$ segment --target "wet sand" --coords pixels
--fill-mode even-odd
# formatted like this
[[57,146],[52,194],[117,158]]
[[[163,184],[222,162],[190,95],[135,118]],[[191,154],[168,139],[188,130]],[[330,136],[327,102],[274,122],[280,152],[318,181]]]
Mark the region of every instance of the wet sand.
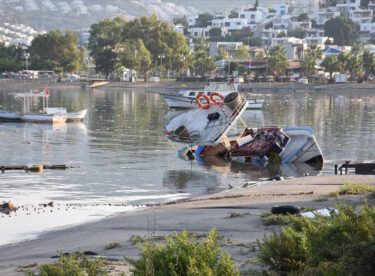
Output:
[[[124,256],[136,257],[139,251],[137,245],[132,244],[132,236],[138,236],[142,238],[158,238],[162,236],[172,234],[176,231],[186,230],[199,234],[205,233],[212,228],[216,228],[221,236],[225,237],[226,242],[223,249],[234,257],[238,268],[243,271],[249,269],[259,268],[254,258],[255,254],[253,248],[256,240],[271,232],[274,226],[263,226],[259,214],[275,205],[284,204],[290,204],[305,207],[321,208],[334,206],[336,199],[327,197],[329,193],[335,191],[344,183],[367,183],[375,186],[375,176],[344,175],[342,176],[327,176],[307,177],[275,181],[261,182],[259,186],[250,185],[244,188],[227,190],[223,192],[183,201],[148,207],[140,211],[132,213],[120,214],[95,222],[64,229],[48,232],[36,239],[0,247],[0,270],[3,275],[23,275],[19,272],[20,266],[48,263],[57,260],[50,257],[57,255],[57,251],[67,252],[86,251],[92,251],[102,256],[122,261]],[[352,203],[359,203],[363,198],[359,196],[350,197],[340,197]],[[121,245],[111,250],[105,250],[105,245],[113,242],[117,242]],[[233,212],[239,216],[230,217]]]

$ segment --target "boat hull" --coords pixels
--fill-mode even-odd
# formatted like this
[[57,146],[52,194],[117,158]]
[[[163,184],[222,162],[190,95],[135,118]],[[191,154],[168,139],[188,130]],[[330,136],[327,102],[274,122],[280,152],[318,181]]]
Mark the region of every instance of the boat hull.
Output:
[[[195,98],[191,98],[182,96],[163,94],[161,94],[167,103],[168,107],[172,109],[191,109],[196,108],[198,107]],[[264,99],[255,99],[249,98],[245,100],[248,102],[247,109],[262,109],[265,101]]]
[[26,122],[35,123],[55,124],[62,124],[66,123],[67,117],[66,115],[58,114],[23,114],[25,115],[21,115],[21,120]]
[[0,112],[0,121],[7,122],[20,122],[21,120],[21,115],[17,113],[11,112]]

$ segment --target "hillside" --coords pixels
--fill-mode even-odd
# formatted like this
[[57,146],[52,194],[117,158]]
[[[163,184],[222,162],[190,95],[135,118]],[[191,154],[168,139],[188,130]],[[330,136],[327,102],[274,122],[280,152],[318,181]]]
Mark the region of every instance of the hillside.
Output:
[[[256,0],[234,0],[230,1],[222,0],[128,0],[66,0],[62,1],[52,0],[0,0],[0,24],[5,22],[23,24],[29,25],[39,30],[64,29],[80,29],[89,27],[92,24],[106,18],[112,18],[118,16],[122,16],[129,19],[140,16],[156,14],[160,18],[164,20],[169,20],[177,16],[195,14],[201,12],[209,12],[213,13],[221,10],[237,8],[251,4]],[[266,1],[259,1],[264,3],[273,2],[272,0]]]

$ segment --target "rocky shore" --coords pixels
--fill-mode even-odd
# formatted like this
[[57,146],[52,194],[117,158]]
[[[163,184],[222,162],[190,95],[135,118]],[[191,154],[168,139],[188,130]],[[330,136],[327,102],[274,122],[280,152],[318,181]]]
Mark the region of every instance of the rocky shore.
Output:
[[[255,184],[251,183],[244,188],[232,189],[219,193],[183,201],[147,207],[137,212],[120,214],[95,222],[45,233],[34,240],[25,241],[0,247],[0,270],[3,275],[22,275],[22,267],[35,267],[40,264],[52,262],[59,251],[64,253],[84,251],[111,259],[115,264],[116,269],[128,269],[123,264],[123,257],[137,257],[139,252],[138,245],[135,241],[149,239],[160,240],[163,236],[184,230],[198,234],[203,234],[215,227],[219,234],[226,241],[223,246],[223,250],[230,253],[236,261],[237,267],[242,271],[260,268],[255,258],[256,254],[254,247],[256,240],[270,233],[276,226],[264,225],[260,217],[261,212],[268,211],[275,205],[296,205],[302,207],[319,209],[333,206],[339,201],[343,201],[353,204],[358,204],[364,201],[364,196],[345,196],[338,198],[330,197],[329,194],[338,190],[340,186],[346,183],[363,183],[375,185],[375,176],[344,175],[342,176],[327,176],[307,177],[264,182]],[[115,248],[109,250],[107,244],[117,244]]]

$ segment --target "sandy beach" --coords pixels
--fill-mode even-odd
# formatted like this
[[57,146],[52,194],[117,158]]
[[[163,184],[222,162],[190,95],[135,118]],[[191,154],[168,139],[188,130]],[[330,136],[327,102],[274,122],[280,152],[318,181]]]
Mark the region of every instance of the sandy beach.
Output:
[[[249,185],[245,188],[231,189],[219,193],[182,201],[148,207],[133,213],[120,214],[95,222],[50,232],[40,235],[37,239],[4,246],[0,247],[0,270],[3,275],[23,275],[20,269],[24,266],[32,266],[54,261],[58,251],[66,252],[89,251],[113,260],[123,261],[123,256],[136,257],[139,252],[138,247],[133,241],[137,239],[159,239],[163,236],[172,234],[177,231],[187,230],[197,234],[205,233],[212,228],[216,228],[220,236],[226,239],[223,250],[232,254],[240,271],[260,268],[254,259],[255,255],[253,248],[256,240],[271,232],[275,226],[267,226],[263,225],[259,216],[261,212],[270,210],[272,206],[283,204],[312,208],[322,208],[334,206],[338,199],[328,197],[329,192],[336,191],[343,183],[364,183],[375,185],[375,176],[353,175],[327,176],[307,177],[274,181],[261,182],[257,185]],[[353,204],[363,201],[363,196],[345,196],[340,199]],[[111,250],[105,250],[106,244],[116,242],[121,245]]]

